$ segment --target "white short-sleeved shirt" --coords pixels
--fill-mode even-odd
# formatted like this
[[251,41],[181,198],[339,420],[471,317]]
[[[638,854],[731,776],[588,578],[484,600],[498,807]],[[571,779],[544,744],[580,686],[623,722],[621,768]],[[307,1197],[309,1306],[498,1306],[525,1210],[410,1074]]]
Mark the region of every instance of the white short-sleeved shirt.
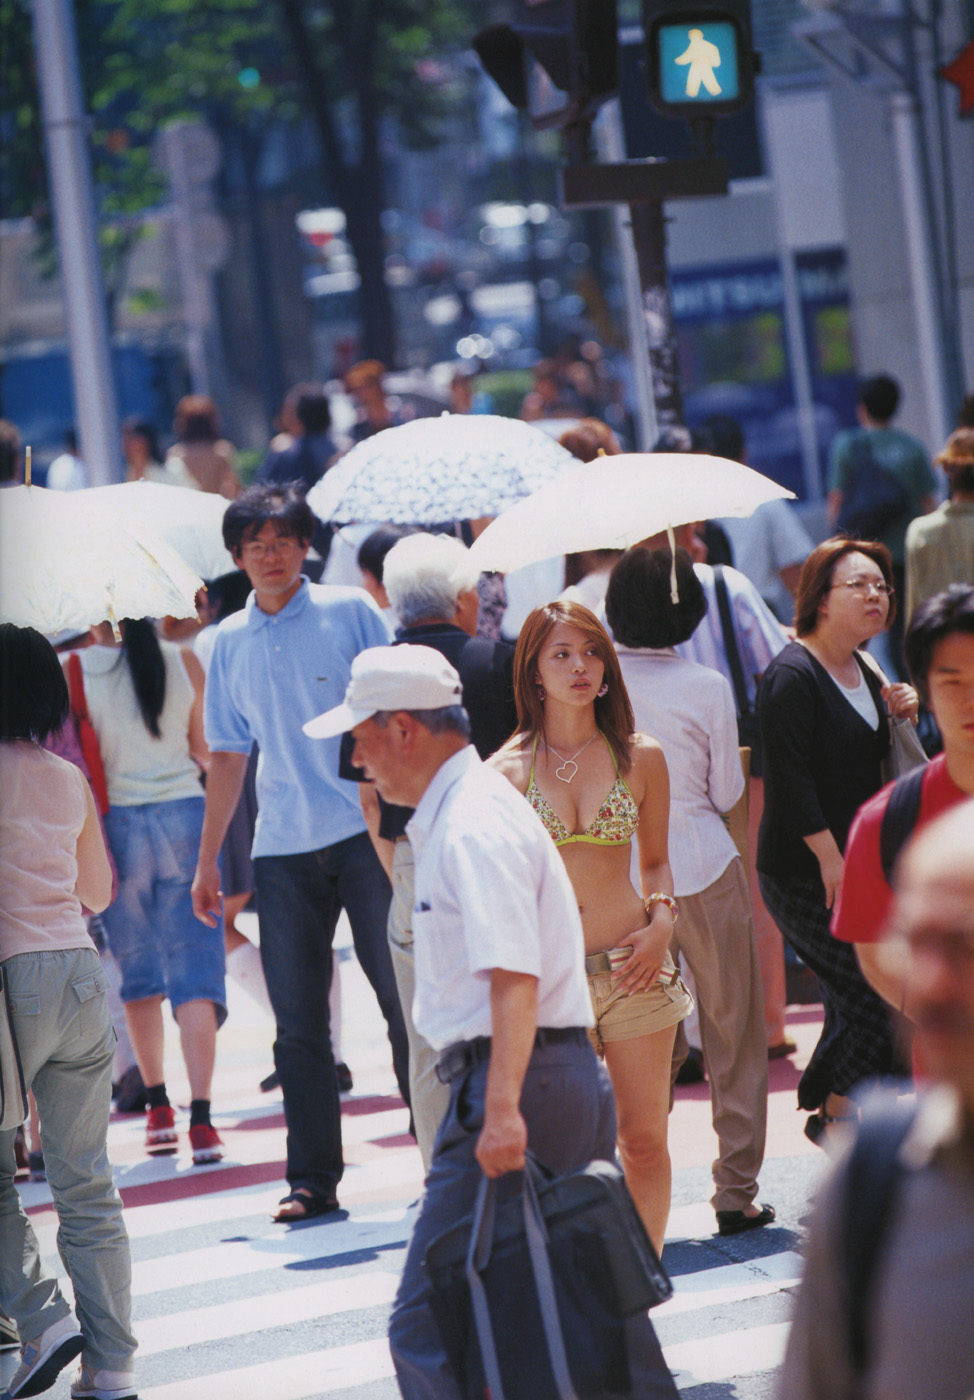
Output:
[[676,897],[700,893],[720,877],[738,852],[720,813],[730,811],[743,792],[744,782],[739,752],[736,715],[729,683],[714,670],[683,659],[672,650],[629,649],[615,645],[634,713],[636,730],[657,740],[663,749],[670,781],[669,859]]
[[503,776],[483,764],[470,745],[443,763],[424,794],[406,830],[416,857],[413,921],[416,981],[413,1023],[436,1051],[458,1041],[491,1034],[490,984],[493,968],[529,974],[539,979],[537,1024],[541,1027],[591,1026],[594,1021],[584,968],[584,944],[576,898],[560,855],[529,803]]
[[758,506],[750,516],[741,518],[726,518],[719,521],[730,542],[736,567],[752,581],[763,599],[779,618],[793,619],[795,602],[781,578],[781,569],[804,563],[814,546],[811,538],[793,507],[785,500],[772,500]]
[[[724,565],[723,573],[734,623],[748,698],[751,704],[755,703],[758,678],[787,643],[788,639],[781,626],[749,579],[736,569]],[[677,647],[678,653],[686,659],[717,670],[730,681],[731,675],[723,635],[712,566],[696,562],[694,570],[703,587],[708,603],[708,612],[689,640]]]
[[366,831],[356,784],[339,777],[340,739],[315,740],[302,733],[304,723],[343,701],[352,662],[361,650],[388,643],[387,629],[377,606],[362,589],[313,585],[303,579],[297,591],[278,614],[263,613],[251,592],[244,608],[223,620],[217,627],[208,669],[205,697],[205,729],[210,751],[249,755],[255,741],[260,750],[256,779],[258,806],[253,855],[257,857],[315,851]]

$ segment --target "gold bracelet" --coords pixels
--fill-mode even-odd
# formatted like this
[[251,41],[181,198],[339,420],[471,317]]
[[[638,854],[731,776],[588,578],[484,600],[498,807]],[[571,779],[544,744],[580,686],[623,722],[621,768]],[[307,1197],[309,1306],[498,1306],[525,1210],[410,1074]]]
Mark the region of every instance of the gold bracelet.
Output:
[[654,892],[645,898],[644,905],[647,916],[651,923],[654,911],[654,905],[663,904],[669,908],[675,924],[678,917],[678,906],[674,897],[664,892]]

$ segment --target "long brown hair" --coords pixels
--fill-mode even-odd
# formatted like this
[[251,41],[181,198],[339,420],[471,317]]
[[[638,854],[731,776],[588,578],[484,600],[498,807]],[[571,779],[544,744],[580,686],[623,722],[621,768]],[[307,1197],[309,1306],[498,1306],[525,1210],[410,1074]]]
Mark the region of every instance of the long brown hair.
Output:
[[603,663],[607,694],[594,700],[596,724],[608,742],[621,772],[626,774],[631,766],[630,740],[635,728],[634,716],[617,657],[608,633],[593,613],[581,604],[571,601],[557,600],[532,610],[523,624],[516,645],[514,660],[514,688],[518,719],[518,734],[545,739],[544,710],[535,679],[540,653],[547,638],[556,625],[564,624],[578,628],[597,648],[599,660]]

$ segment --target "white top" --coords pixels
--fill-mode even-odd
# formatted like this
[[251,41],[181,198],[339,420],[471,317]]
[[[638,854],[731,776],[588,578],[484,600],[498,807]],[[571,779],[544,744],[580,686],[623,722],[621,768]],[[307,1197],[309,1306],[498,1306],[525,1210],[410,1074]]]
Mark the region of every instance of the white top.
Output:
[[612,566],[611,564],[592,571],[586,575],[576,584],[567,586],[558,596],[559,601],[578,602],[597,614],[604,601]]
[[73,764],[27,740],[0,742],[0,961],[20,953],[93,947],[75,890],[78,876],[77,841],[85,821],[86,800],[83,776]]
[[[736,633],[748,698],[753,706],[756,697],[757,679],[788,641],[781,626],[748,578],[734,568],[724,565],[723,572]],[[708,612],[688,642],[679,645],[676,652],[687,659],[717,670],[730,681],[731,677],[723,637],[712,566],[699,563],[693,565],[708,602]]]
[[856,684],[852,687],[848,687],[829,672],[830,677],[840,692],[855,710],[874,731],[879,727],[879,714],[871,691],[860,671]]
[[803,563],[813,549],[813,542],[793,506],[784,500],[776,499],[758,506],[748,518],[723,518],[718,522],[724,530],[731,545],[736,567],[748,577],[776,616],[791,621],[794,615],[794,600],[781,579],[780,570]]
[[160,738],[152,736],[142,719],[126,659],[121,648],[93,646],[80,652],[86,700],[91,721],[97,735],[106,776],[110,806],[134,806],[203,796],[198,767],[189,752],[188,733],[190,712],[196,696],[176,646],[160,640],[166,667],[165,701],[159,721]]
[[458,1041],[491,1034],[490,975],[494,967],[538,977],[538,1026],[543,1027],[592,1026],[593,1018],[584,967],[584,945],[577,902],[560,855],[531,806],[506,778],[483,764],[469,745],[442,764],[421,799],[406,829],[416,858],[413,920],[416,984],[412,1016],[417,1029],[437,1051]]
[[676,897],[699,893],[717,880],[738,852],[720,814],[730,810],[742,794],[744,786],[733,697],[728,682],[714,670],[685,660],[673,650],[630,649],[615,645],[634,713],[636,730],[659,741],[667,763],[670,786],[669,858]]

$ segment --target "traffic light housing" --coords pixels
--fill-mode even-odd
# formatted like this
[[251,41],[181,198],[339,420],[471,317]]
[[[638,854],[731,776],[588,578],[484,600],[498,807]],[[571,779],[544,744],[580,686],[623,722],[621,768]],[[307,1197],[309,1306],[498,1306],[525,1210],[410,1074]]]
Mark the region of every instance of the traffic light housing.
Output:
[[515,22],[493,25],[477,33],[472,42],[485,70],[515,107],[526,110],[536,129],[582,127],[590,122],[600,105],[616,93],[618,85],[616,0],[518,0]]
[[650,100],[662,115],[692,120],[730,115],[747,106],[753,98],[754,77],[758,67],[758,56],[754,53],[751,32],[750,0],[717,0],[713,3],[701,3],[697,0],[642,0]]

